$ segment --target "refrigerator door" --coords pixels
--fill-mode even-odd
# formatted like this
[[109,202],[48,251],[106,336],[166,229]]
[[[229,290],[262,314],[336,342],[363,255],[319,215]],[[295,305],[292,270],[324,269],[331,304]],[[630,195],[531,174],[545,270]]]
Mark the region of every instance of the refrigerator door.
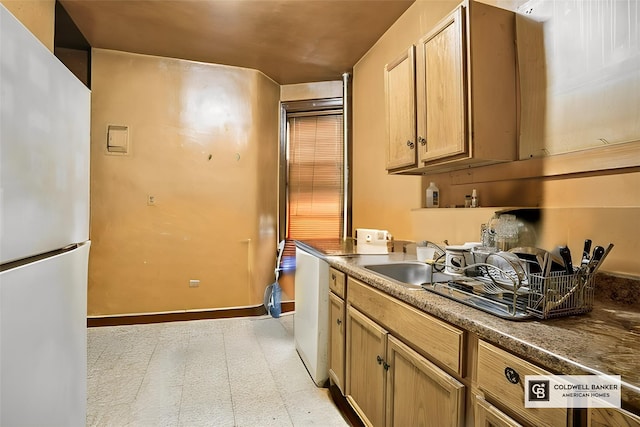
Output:
[[43,45],[0,4],[0,264],[46,252],[88,240],[89,215],[90,91]]
[[86,422],[86,378],[87,372],[86,339],[86,318],[87,272],[90,241],[71,251],[0,272],[0,426],[84,426]]

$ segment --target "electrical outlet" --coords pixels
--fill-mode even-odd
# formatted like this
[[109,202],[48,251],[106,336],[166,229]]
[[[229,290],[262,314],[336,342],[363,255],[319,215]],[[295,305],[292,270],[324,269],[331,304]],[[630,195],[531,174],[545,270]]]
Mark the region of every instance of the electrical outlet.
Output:
[[200,281],[201,280],[193,280],[193,279],[189,281],[189,287],[193,288],[198,287],[199,287]]
[[151,195],[148,195],[147,198],[147,203],[150,207],[151,206],[155,205],[155,196]]

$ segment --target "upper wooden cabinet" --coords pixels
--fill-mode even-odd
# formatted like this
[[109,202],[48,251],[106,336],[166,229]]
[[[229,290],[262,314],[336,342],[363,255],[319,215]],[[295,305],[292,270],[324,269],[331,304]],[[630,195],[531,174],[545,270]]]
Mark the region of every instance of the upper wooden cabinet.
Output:
[[418,41],[418,95],[417,114],[418,118],[419,158],[421,164],[463,155],[469,151],[466,135],[466,101],[464,33],[464,9],[460,6],[441,23],[437,29]]
[[417,158],[416,151],[415,92],[415,63],[414,46],[411,46],[407,51],[390,63],[385,66],[384,74],[385,80],[385,112],[387,123],[387,169],[392,170],[400,168],[415,167]]
[[[517,156],[517,110],[515,16],[513,12],[470,0],[459,6],[432,30],[418,41],[415,56],[415,85],[406,83],[401,86],[403,91],[415,86],[416,158],[410,165],[408,153],[405,162],[394,162],[392,156],[388,157],[387,169],[390,173],[423,174],[516,160]],[[388,112],[400,110],[392,104],[404,98],[404,106],[411,105],[412,97],[403,92],[394,93],[399,84],[386,84],[386,91],[389,146],[400,147],[402,139],[390,137],[402,126],[411,127],[414,119]],[[395,70],[396,60],[385,67]],[[407,78],[408,71],[402,75]]]

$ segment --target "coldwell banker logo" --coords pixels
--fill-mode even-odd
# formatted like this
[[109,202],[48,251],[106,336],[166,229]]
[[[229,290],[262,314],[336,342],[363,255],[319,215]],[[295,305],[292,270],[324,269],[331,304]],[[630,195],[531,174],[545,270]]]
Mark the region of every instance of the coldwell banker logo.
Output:
[[549,388],[550,382],[547,380],[532,380],[528,382],[529,386],[529,392],[528,397],[529,401],[542,402],[548,402],[550,399]]
[[620,407],[621,399],[620,400],[621,383],[620,376],[612,375],[527,375],[525,379],[524,392],[524,403],[526,408],[595,408]]

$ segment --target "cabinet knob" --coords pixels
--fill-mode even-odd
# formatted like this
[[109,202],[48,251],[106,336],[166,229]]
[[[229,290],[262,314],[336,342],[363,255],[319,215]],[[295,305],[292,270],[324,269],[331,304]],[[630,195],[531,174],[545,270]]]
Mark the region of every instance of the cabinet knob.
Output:
[[378,355],[377,358],[377,362],[379,365],[382,364],[383,360],[381,357],[381,356]]
[[422,146],[426,146],[426,139],[422,137],[418,137],[418,141]]
[[520,379],[518,373],[514,369],[510,367],[506,367],[504,372],[506,378],[510,383],[514,384],[518,384]]
[[389,371],[388,370],[390,367],[390,365],[388,364],[389,363],[383,362],[383,367],[385,371]]
[[331,278],[334,282],[336,280],[336,276],[337,275],[333,274],[332,273]]
[[413,149],[414,147],[414,143],[410,140],[407,141],[407,146]]
[[339,317],[336,321],[338,325],[341,325],[342,321]]

